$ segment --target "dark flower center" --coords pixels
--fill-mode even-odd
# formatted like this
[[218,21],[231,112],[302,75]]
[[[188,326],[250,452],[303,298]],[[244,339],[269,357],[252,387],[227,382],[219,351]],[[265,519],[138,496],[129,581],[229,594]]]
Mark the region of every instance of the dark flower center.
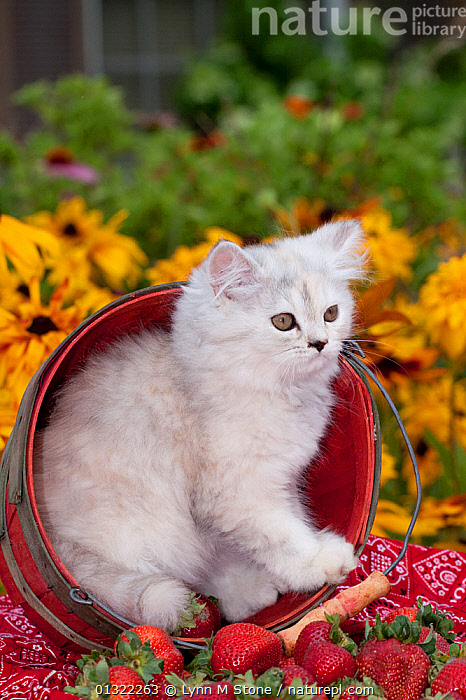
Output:
[[76,237],[78,234],[78,230],[75,225],[71,222],[69,222],[63,229],[63,234],[68,237]]
[[27,329],[28,332],[35,334],[40,336],[52,331],[57,331],[58,329],[54,322],[47,316],[39,315],[34,318],[31,324]]

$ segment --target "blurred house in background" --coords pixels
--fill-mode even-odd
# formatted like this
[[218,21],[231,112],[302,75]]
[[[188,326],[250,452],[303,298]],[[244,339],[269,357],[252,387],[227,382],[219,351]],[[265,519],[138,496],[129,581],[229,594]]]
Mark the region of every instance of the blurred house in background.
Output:
[[[172,107],[177,82],[190,56],[207,47],[218,29],[223,0],[0,0],[0,125],[16,128],[18,117],[8,104],[10,94],[23,85],[42,78],[54,79],[59,75],[76,72],[83,72],[90,75],[105,73],[113,83],[123,87],[128,106],[145,111],[162,110]],[[26,115],[20,115],[21,127],[25,128]]]

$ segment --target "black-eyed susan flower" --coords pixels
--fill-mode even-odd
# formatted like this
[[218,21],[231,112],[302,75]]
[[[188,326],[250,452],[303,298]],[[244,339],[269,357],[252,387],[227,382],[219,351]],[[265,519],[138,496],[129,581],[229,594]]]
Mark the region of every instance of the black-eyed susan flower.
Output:
[[430,275],[420,291],[419,301],[426,314],[426,329],[433,343],[440,347],[450,359],[456,360],[466,354],[466,253],[461,257],[453,257],[446,262],[440,264],[436,272]]
[[91,281],[101,281],[113,288],[121,288],[125,285],[131,287],[135,285],[142,274],[142,266],[147,263],[147,257],[134,239],[119,233],[118,229],[127,216],[125,211],[119,211],[104,225],[102,212],[98,210],[88,210],[85,201],[80,196],[60,202],[55,212],[41,211],[28,218],[28,222],[52,233],[60,243],[60,253],[55,256],[47,256],[46,261],[50,269],[49,282],[53,285],[61,285],[67,278],[69,282],[68,295],[72,297],[85,291]]
[[41,303],[39,281],[33,278],[28,285],[29,298],[18,304],[13,312],[0,307],[0,384],[9,392],[13,405],[18,405],[28,383],[35,372],[46,358],[65,337],[84,319],[87,314],[82,307],[74,305],[63,307],[66,288],[66,283],[57,288],[52,295],[48,304]]
[[57,256],[59,251],[59,244],[53,235],[39,227],[26,224],[8,215],[0,214],[0,277],[7,277],[9,268],[8,261],[12,264],[23,281],[27,283],[34,277],[41,278],[44,271],[44,256]]
[[18,273],[13,269],[8,269],[3,271],[0,277],[0,307],[9,310],[14,310],[20,303],[25,301],[29,295],[29,290],[27,284],[23,281]]

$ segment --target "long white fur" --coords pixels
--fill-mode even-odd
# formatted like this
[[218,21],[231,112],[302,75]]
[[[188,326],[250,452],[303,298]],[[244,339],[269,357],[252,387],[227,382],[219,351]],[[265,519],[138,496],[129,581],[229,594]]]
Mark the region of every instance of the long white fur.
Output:
[[[299,497],[299,481],[304,469],[316,454],[327,425],[334,400],[330,385],[337,372],[342,339],[350,337],[354,302],[349,283],[364,276],[363,234],[357,221],[345,221],[325,225],[312,234],[242,249],[227,241],[220,242],[194,272],[176,307],[171,334],[156,329],[125,337],[104,352],[96,355],[63,388],[48,426],[35,445],[35,486],[41,517],[55,549],[79,584],[133,622],[154,624],[171,631],[176,628],[192,590],[219,598],[222,614],[230,621],[241,619],[274,602],[281,591],[313,591],[327,582],[340,582],[357,563],[352,546],[332,531],[317,532]],[[288,331],[277,330],[270,319],[278,313],[293,313],[299,326]],[[337,304],[340,311],[335,322],[324,322],[325,309]],[[308,343],[328,341],[321,353]]]

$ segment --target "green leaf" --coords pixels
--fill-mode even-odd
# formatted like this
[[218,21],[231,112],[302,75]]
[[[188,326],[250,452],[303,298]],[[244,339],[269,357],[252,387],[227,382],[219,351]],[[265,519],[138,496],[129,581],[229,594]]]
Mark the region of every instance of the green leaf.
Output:
[[272,688],[272,695],[277,695],[279,691],[282,684],[284,675],[282,670],[276,667],[271,667],[257,678],[255,681],[255,688]]
[[109,670],[107,661],[105,659],[101,659],[98,663],[95,669],[95,672],[98,683],[104,685],[109,682]]
[[446,639],[447,641],[452,642],[457,635],[452,631],[454,626],[454,621],[446,615],[438,610],[436,611],[433,609],[431,604],[424,605],[421,598],[419,597],[416,602],[419,609],[416,618],[421,626],[429,627]]
[[64,691],[65,692],[84,698],[88,698],[90,694],[91,690],[90,686],[83,686],[77,687],[65,686]]
[[332,642],[346,649],[354,656],[356,656],[359,650],[357,644],[341,629],[340,622],[340,618],[339,614],[329,615],[326,612],[325,616],[327,620],[332,626],[329,635]]

